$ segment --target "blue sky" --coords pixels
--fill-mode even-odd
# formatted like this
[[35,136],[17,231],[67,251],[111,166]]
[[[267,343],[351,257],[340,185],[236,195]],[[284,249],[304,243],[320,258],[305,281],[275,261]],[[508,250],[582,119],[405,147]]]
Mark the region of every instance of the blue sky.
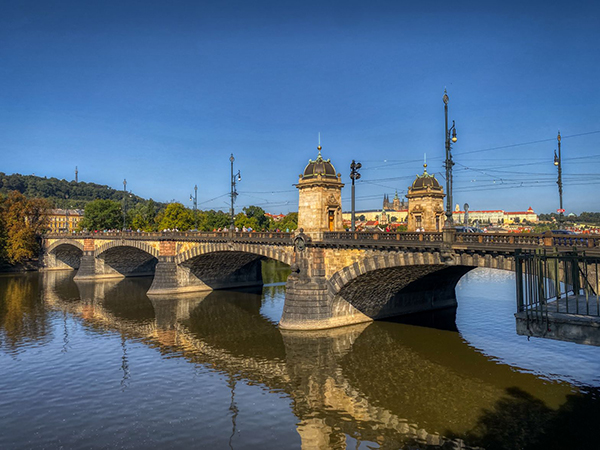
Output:
[[200,208],[226,209],[230,184],[229,155],[233,153],[242,176],[236,208],[256,204],[273,213],[297,210],[296,183],[309,158],[316,158],[317,135],[320,131],[324,158],[330,158],[346,185],[343,191],[344,209],[350,209],[349,166],[352,158],[363,163],[362,178],[357,185],[357,209],[380,208],[383,195],[404,194],[427,156],[428,168],[444,184],[444,121],[442,95],[448,88],[450,120],[455,120],[459,138],[454,147],[454,204],[469,203],[471,210],[490,209],[552,211],[558,207],[557,174],[553,161],[557,130],[563,135],[564,204],[567,212],[600,211],[600,160],[600,8],[591,2],[545,2],[261,1],[5,1],[0,4],[0,171],[72,179],[77,164],[81,180],[122,188],[123,177],[134,194],[162,201],[176,200],[190,206],[189,197],[197,183]]

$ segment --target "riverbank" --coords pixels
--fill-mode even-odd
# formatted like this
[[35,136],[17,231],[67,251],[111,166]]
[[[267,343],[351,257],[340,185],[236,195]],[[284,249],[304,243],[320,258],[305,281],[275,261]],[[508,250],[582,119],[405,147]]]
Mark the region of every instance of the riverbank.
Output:
[[0,275],[5,273],[9,274],[14,273],[20,273],[36,271],[40,270],[39,259],[32,259],[22,263],[14,264],[10,264],[6,262],[0,261]]

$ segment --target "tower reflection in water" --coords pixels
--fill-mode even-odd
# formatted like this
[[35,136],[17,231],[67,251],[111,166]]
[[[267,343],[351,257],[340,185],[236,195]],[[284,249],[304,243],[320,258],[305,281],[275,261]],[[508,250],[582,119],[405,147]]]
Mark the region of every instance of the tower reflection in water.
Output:
[[[376,445],[382,448],[451,448],[480,445],[496,448],[514,448],[513,438],[518,435],[523,448],[545,442],[552,433],[550,427],[582,398],[571,385],[550,382],[496,363],[469,347],[447,321],[427,317],[439,329],[388,322],[373,323],[316,332],[282,332],[273,320],[261,313],[266,299],[283,298],[283,286],[272,286],[257,290],[209,292],[150,299],[144,294],[151,280],[142,279],[74,284],[65,273],[49,273],[44,276],[44,302],[54,309],[79,317],[89,327],[114,331],[123,335],[123,371],[125,388],[130,376],[125,340],[135,339],[159,350],[164,357],[184,358],[191,363],[203,365],[226,375],[231,393],[229,408],[232,422],[231,447],[235,446],[236,421],[240,412],[234,396],[237,383],[259,385],[272,392],[284,393],[289,396],[303,448],[345,448],[351,445]],[[597,408],[597,403],[588,395],[584,410]],[[566,436],[574,436],[573,429],[562,428]],[[508,435],[498,427],[513,430]]]

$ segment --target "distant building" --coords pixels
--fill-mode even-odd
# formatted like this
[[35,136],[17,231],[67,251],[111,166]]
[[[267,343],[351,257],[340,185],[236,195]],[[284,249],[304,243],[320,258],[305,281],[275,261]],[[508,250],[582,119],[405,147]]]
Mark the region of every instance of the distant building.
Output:
[[[527,211],[510,212],[502,210],[468,210],[468,220],[471,225],[477,221],[480,224],[490,224],[495,225],[510,224],[528,222],[538,222],[538,216],[530,206]],[[460,210],[457,204],[457,207],[453,213],[453,219],[455,224],[463,224],[465,212]]]
[[390,202],[388,195],[384,195],[383,206],[383,210],[391,210],[396,211],[407,210],[408,208],[407,204],[406,204],[404,199],[400,200],[400,199],[396,190],[393,201]]
[[[387,224],[398,223],[406,223],[408,216],[408,206],[405,200],[400,200],[397,192],[396,192],[392,202],[387,194],[383,196],[383,205],[381,210],[360,210],[355,212],[356,220],[363,222],[366,227],[373,227],[379,225],[383,225],[382,220]],[[351,212],[343,212],[343,221],[351,221]],[[359,218],[364,217],[364,219]]]
[[264,215],[269,218],[275,222],[278,222],[282,220],[286,216],[283,214],[275,214],[265,213]]
[[50,232],[71,232],[76,230],[79,223],[84,218],[84,211],[79,209],[53,209],[48,211],[47,215],[48,217],[48,227]]

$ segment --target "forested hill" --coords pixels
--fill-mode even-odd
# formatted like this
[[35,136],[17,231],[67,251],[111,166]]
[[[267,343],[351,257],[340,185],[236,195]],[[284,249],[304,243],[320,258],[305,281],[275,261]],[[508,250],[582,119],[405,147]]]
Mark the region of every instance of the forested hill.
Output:
[[[124,190],[116,190],[108,186],[93,183],[69,181],[62,179],[41,177],[29,175],[14,174],[10,175],[0,172],[0,195],[6,196],[10,192],[15,190],[30,198],[45,198],[51,200],[56,208],[79,208],[83,209],[88,202],[98,199],[123,201]],[[142,198],[134,195],[128,196],[127,202],[131,205],[146,201]]]

